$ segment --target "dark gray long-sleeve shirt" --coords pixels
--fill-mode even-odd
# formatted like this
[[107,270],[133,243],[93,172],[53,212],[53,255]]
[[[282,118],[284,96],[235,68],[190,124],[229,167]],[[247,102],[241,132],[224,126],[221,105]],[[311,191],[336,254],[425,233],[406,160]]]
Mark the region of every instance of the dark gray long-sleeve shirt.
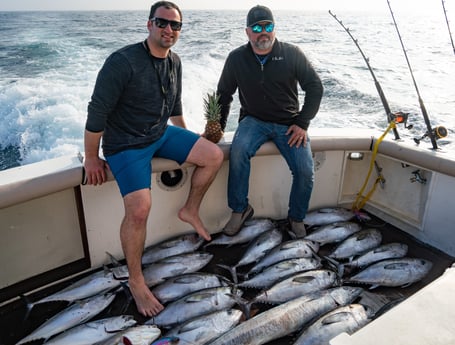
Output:
[[[238,87],[241,107],[239,121],[245,116],[253,116],[264,121],[290,125],[295,124],[306,130],[319,109],[323,91],[321,80],[304,54],[297,46],[275,40],[273,48],[265,63],[262,65],[252,49],[250,42],[232,51],[226,60],[217,88],[217,92],[220,96],[221,112],[221,126],[225,128],[233,96]],[[304,105],[299,110],[298,89],[298,84],[305,93]]]
[[86,130],[93,132],[103,132],[103,149],[104,155],[110,155],[126,149],[144,147],[159,139],[165,131],[169,117],[173,116],[182,115],[181,90],[181,81],[182,77],[180,57],[171,51],[166,59],[160,59],[152,57],[142,42],[127,46],[111,54],[106,60],[98,75],[92,97],[89,103]]

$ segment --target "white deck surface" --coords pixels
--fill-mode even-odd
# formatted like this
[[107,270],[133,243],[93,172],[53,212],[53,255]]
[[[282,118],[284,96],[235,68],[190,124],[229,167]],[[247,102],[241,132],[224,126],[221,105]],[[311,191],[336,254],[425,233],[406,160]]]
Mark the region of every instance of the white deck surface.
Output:
[[451,266],[443,275],[398,305],[351,336],[345,333],[331,340],[330,345],[385,345],[455,345],[455,265]]

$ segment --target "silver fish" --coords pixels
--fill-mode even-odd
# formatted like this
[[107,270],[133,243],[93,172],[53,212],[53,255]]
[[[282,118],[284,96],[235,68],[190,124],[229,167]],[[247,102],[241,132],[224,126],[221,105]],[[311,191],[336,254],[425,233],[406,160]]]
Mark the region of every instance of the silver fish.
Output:
[[271,286],[271,287],[257,295],[252,301],[252,303],[266,303],[275,304],[284,303],[290,300],[315,291],[326,289],[333,286],[336,283],[337,277],[336,273],[330,270],[322,269],[318,269],[295,274]]
[[372,249],[363,254],[350,262],[346,264],[346,266],[353,267],[365,267],[371,264],[382,260],[396,258],[400,258],[406,256],[408,249],[408,245],[401,243],[388,243]]
[[215,339],[236,326],[240,321],[243,314],[240,310],[234,309],[225,309],[197,317],[187,321],[168,331],[164,336],[174,336],[180,339],[178,345],[191,345],[198,344],[202,345]]
[[104,269],[91,274],[71,284],[65,288],[51,295],[50,295],[28,305],[29,309],[36,305],[49,302],[62,301],[72,302],[78,300],[84,299],[115,288],[120,286],[121,282],[120,280],[115,279],[112,271],[107,268]]
[[372,311],[369,307],[359,304],[349,304],[349,305],[339,307],[327,313],[314,322],[299,335],[293,345],[329,345],[331,339],[344,332],[352,334],[370,322],[373,315]]
[[90,345],[108,339],[115,333],[126,329],[137,324],[132,315],[122,315],[102,319],[90,322],[88,322],[72,328],[52,338],[46,342],[46,345]]
[[252,267],[248,273],[248,275],[259,272],[265,268],[283,260],[295,258],[308,258],[312,257],[314,253],[318,252],[319,248],[319,244],[315,242],[300,238],[300,239],[291,240],[283,242],[274,248],[269,252],[256,264]]
[[398,287],[405,287],[422,279],[429,273],[433,265],[431,261],[419,258],[399,258],[395,259],[389,259],[377,262],[367,267],[363,270],[343,282],[354,283],[371,284],[370,290],[379,286]]
[[281,243],[283,236],[282,232],[278,229],[273,229],[265,232],[260,235],[253,240],[250,244],[240,260],[234,267],[238,267],[250,264],[259,260],[267,254],[270,250],[276,246]]
[[16,345],[23,344],[35,340],[43,339],[47,340],[52,336],[87,321],[102,311],[115,299],[115,293],[107,293],[90,297],[84,300],[74,302],[74,303],[45,322],[30,334],[18,342]]
[[164,279],[187,273],[195,272],[207,265],[213,257],[213,254],[202,252],[195,252],[191,253],[187,253],[171,256],[144,267],[143,272],[145,278],[146,284],[150,287],[157,285],[165,281]]
[[198,250],[202,246],[204,239],[197,234],[193,233],[189,233],[174,237],[170,239],[165,240],[157,244],[147,247],[144,251],[142,257],[142,264],[147,265],[158,261],[170,256],[193,252]]
[[355,233],[340,243],[335,249],[329,256],[330,258],[337,259],[348,259],[352,260],[353,256],[360,255],[373,248],[379,246],[382,240],[382,235],[380,231],[371,227],[370,229],[365,229]]
[[184,296],[197,291],[208,288],[233,285],[227,278],[220,275],[202,272],[193,272],[168,278],[162,283],[152,288],[152,292],[159,301],[164,304],[178,299]]
[[123,345],[127,344],[136,345],[150,345],[154,341],[159,338],[161,334],[161,330],[155,325],[138,325],[117,333],[109,338],[101,342],[98,342],[94,345]]
[[207,345],[236,345],[241,344],[256,345],[260,345],[282,337],[297,331],[310,321],[332,310],[341,305],[345,305],[351,303],[360,295],[362,289],[350,287],[340,287],[322,291],[320,291],[297,298],[285,303],[260,313],[253,317],[241,323]]
[[215,245],[221,245],[232,246],[232,245],[248,243],[249,242],[264,232],[273,229],[275,225],[272,220],[265,218],[257,218],[246,221],[241,229],[237,234],[233,236],[229,236],[222,234],[208,243],[204,247]]
[[339,242],[345,239],[351,235],[361,230],[361,226],[357,223],[349,221],[345,221],[343,222],[337,222],[321,226],[312,232],[308,235],[304,237],[305,239],[317,242],[321,245],[324,245],[330,243],[334,243]]
[[324,208],[321,208],[307,213],[303,223],[307,224],[309,227],[313,226],[317,226],[329,224],[333,223],[338,222],[348,221],[355,217],[355,213],[351,210],[340,207],[328,207]]
[[236,285],[239,287],[266,288],[283,279],[300,272],[317,269],[322,266],[320,259],[312,258],[293,258],[276,263],[268,267],[253,277]]
[[198,291],[185,296],[167,305],[164,310],[147,321],[146,324],[155,324],[161,327],[169,328],[193,318],[201,315],[219,310],[231,308],[233,306],[237,303],[242,295],[242,290],[231,287],[217,287]]

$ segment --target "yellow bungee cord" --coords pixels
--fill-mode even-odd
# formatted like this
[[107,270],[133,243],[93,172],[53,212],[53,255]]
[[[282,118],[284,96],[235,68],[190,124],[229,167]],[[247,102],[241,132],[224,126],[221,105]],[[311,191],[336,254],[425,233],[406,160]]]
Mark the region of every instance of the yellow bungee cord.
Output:
[[370,191],[364,196],[363,195],[365,189],[371,176],[375,162],[379,144],[381,143],[384,138],[390,130],[396,128],[396,123],[393,119],[389,124],[389,125],[385,131],[374,144],[369,170],[367,176],[363,185],[361,189],[357,195],[356,199],[352,206],[352,211],[356,212],[360,211],[369,199],[376,189],[378,183],[385,179],[383,177],[380,173]]

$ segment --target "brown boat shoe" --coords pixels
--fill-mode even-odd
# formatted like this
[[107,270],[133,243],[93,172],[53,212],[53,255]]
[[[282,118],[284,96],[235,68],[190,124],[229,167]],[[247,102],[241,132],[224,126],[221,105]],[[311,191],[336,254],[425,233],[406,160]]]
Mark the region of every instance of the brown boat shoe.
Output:
[[291,220],[288,221],[290,221],[291,229],[292,233],[294,234],[296,238],[302,238],[306,236],[306,229],[303,221],[299,222]]
[[251,205],[248,204],[247,208],[242,212],[232,212],[231,218],[230,218],[228,222],[225,226],[222,231],[225,235],[229,236],[233,236],[237,234],[240,230],[245,222],[246,221],[252,217],[254,213],[254,210]]

